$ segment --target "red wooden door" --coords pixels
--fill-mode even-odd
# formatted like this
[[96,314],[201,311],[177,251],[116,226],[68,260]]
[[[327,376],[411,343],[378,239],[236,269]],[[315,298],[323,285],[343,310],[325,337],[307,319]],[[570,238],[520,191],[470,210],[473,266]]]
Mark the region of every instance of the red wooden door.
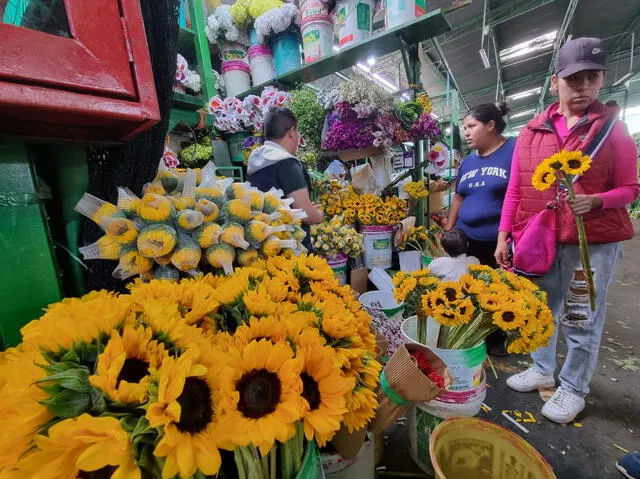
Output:
[[[0,132],[32,137],[95,141],[120,141],[149,126],[159,119],[157,102],[139,2],[135,0],[28,0],[26,9],[15,25],[0,22]],[[11,7],[7,3],[15,0],[4,0],[6,8]]]

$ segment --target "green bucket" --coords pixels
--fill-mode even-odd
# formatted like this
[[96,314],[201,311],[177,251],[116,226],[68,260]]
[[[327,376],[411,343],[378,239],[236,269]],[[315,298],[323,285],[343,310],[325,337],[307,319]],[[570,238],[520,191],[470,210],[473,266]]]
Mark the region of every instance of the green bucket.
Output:
[[307,444],[306,451],[304,455],[301,467],[296,476],[296,479],[324,479],[324,473],[320,459],[320,455],[316,443],[313,441]]
[[381,311],[390,319],[402,315],[404,311],[404,302],[398,303],[391,292],[381,291],[372,291],[360,295],[359,300],[365,307],[371,307],[373,303],[379,303],[381,306]]
[[241,131],[234,133],[228,133],[224,136],[229,146],[230,155],[232,163],[240,164],[244,163],[243,149],[244,145],[244,140],[251,134],[246,131]]
[[422,255],[421,257],[421,261],[423,269],[429,266],[434,259],[433,257]]

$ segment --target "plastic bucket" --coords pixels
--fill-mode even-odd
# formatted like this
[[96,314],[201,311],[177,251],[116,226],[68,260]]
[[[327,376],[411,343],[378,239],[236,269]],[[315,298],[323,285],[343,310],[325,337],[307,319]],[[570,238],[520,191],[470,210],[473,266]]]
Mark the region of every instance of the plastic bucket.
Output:
[[401,316],[404,311],[404,302],[400,303],[394,298],[393,293],[382,291],[373,291],[361,294],[358,301],[366,307],[370,307],[375,303],[379,303],[381,307],[381,311],[390,319],[399,316]]
[[[434,329],[427,323],[427,345],[447,366],[452,378],[452,382],[447,391],[440,395],[435,401],[457,403],[463,402],[476,393],[469,391],[477,391],[484,379],[483,364],[486,358],[486,345],[484,341],[471,348],[465,349],[444,349],[433,347],[433,337],[429,336],[429,331]],[[403,322],[401,327],[404,337],[410,342],[416,342],[417,330],[417,316],[412,316]]]
[[434,259],[435,258],[433,258],[429,256],[423,255],[421,256],[421,260],[422,268],[424,269],[428,267]]
[[287,31],[272,36],[271,41],[271,46],[273,53],[273,57],[276,75],[279,76],[302,66],[302,49],[299,34]]
[[250,68],[245,62],[237,60],[222,61],[222,74],[226,88],[227,96],[233,97],[250,89],[251,85]]
[[356,457],[349,459],[344,459],[338,454],[333,454],[321,453],[321,458],[322,466],[326,479],[369,479],[375,477],[375,452],[374,437],[371,433],[367,433],[367,437]]
[[303,46],[305,63],[310,63],[331,54],[333,50],[333,26],[328,17],[323,20],[313,20],[306,22],[303,21],[301,29],[302,30]]
[[247,62],[247,48],[243,45],[239,43],[224,43],[220,48],[220,58],[224,61],[240,61]]
[[294,478],[299,479],[324,479],[324,475],[322,465],[320,459],[320,454],[316,445],[315,442],[309,442],[307,445],[300,469]]
[[339,3],[336,10],[336,19],[335,23],[338,33],[339,44],[341,48],[358,43],[369,38],[372,34],[373,10],[374,4],[373,0],[346,0]]
[[321,1],[317,0],[305,0],[300,4],[301,22],[302,26],[303,24],[308,21],[325,18],[329,16],[329,12],[326,4]]
[[[437,426],[447,419],[455,417],[471,417],[477,415],[486,396],[486,388],[484,388],[485,394],[478,395],[475,399],[464,404],[455,405],[441,404],[434,401],[418,404],[410,408],[407,412],[407,427],[409,438],[409,451],[412,458],[420,468],[431,476],[433,473],[429,448],[430,439]],[[466,479],[478,476],[468,476]]]
[[250,67],[252,80],[254,85],[259,85],[267,82],[273,79],[275,75],[275,71],[273,61],[273,53],[270,47],[258,44],[258,45],[250,46],[248,52],[249,63]]
[[414,20],[415,19],[425,14],[426,10],[425,8],[426,0],[385,0],[385,28],[390,29]]
[[255,28],[251,28],[249,31],[249,43],[250,47],[253,46],[262,44],[258,41],[257,32]]
[[231,133],[226,133],[225,138],[229,147],[229,151],[232,163],[236,163],[241,164],[244,162],[243,151],[243,145],[244,139],[251,135],[248,133],[250,132],[242,131],[241,132]]
[[377,268],[387,269],[391,267],[392,263],[392,240],[393,226],[374,225],[376,226],[361,226],[360,231],[363,235],[364,243],[364,258],[365,266],[370,269]]
[[347,279],[347,263],[348,259],[347,255],[341,254],[335,256],[325,257],[325,259],[329,265],[332,269],[335,276],[339,281],[342,286],[346,285]]
[[463,479],[487,477],[551,479],[557,478],[551,467],[541,455],[526,441],[514,433],[492,422],[475,418],[454,418],[446,421],[437,426],[431,435],[429,447],[432,464],[437,479]]

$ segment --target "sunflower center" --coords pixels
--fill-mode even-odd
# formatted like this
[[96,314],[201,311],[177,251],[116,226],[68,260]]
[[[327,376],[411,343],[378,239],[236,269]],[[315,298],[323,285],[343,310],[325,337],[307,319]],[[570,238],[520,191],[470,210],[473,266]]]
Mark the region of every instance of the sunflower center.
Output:
[[575,159],[572,159],[567,162],[569,168],[572,169],[576,169],[580,167],[581,166],[581,162],[579,160]]
[[513,312],[507,311],[502,314],[502,320],[505,322],[509,323],[515,320],[515,315]]
[[244,374],[236,383],[236,388],[240,394],[238,405],[239,411],[246,417],[254,419],[262,417],[275,411],[276,407],[280,400],[281,394],[281,382],[277,375],[264,369],[254,369]]
[[205,380],[195,377],[188,377],[185,382],[184,388],[177,400],[181,407],[180,421],[177,423],[177,427],[180,432],[194,434],[204,430],[214,414],[211,398],[211,392],[209,387]]
[[302,396],[309,404],[311,410],[315,410],[319,408],[320,402],[320,393],[319,389],[318,384],[312,376],[305,372],[301,374],[301,378],[303,385],[303,389]]
[[143,378],[149,374],[149,363],[138,358],[127,358],[125,361],[117,378],[116,386],[117,388],[122,380],[126,381],[129,383],[138,383]]
[[447,288],[444,290],[444,294],[447,298],[449,302],[452,302],[456,300],[457,294],[456,290],[452,288]]
[[80,470],[78,474],[78,479],[107,479],[111,477],[116,470],[118,466],[112,466],[108,465],[100,469],[93,471],[86,471]]
[[549,178],[551,175],[551,173],[547,172],[542,177],[542,181],[543,183],[547,183],[549,182]]

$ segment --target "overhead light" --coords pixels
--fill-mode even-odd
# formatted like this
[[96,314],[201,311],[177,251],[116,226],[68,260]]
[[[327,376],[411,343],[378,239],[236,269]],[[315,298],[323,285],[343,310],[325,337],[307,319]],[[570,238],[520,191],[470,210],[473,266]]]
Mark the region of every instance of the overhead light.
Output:
[[368,65],[371,66],[375,65],[376,61],[376,59],[372,57],[367,60]]
[[362,64],[363,63],[357,63],[356,66],[357,67],[361,70],[367,73],[370,73],[371,69],[367,66]]
[[446,129],[445,127],[445,134],[447,135],[451,135],[452,131],[451,127],[447,127]]
[[389,92],[391,93],[395,93],[398,91],[398,87],[387,80],[377,73],[371,73],[371,68],[361,63],[358,63],[354,66],[366,74],[369,78]]
[[491,67],[491,65],[487,54],[484,48],[479,49],[479,53],[483,63],[485,69],[490,69]]
[[532,109],[524,111],[523,111],[513,115],[510,115],[511,120],[512,119],[527,116],[532,114],[535,113],[536,109]]
[[438,115],[432,112],[430,115],[435,119],[438,119],[439,117]]
[[612,86],[618,86],[626,82],[630,77],[634,76],[634,74],[633,72],[629,72],[615,82],[614,82]]
[[404,98],[407,100],[410,100],[410,95],[406,93],[403,93],[402,96]]
[[377,73],[374,73],[372,76],[379,82],[385,86],[387,86],[392,92],[396,92],[398,90],[397,86],[387,80]]
[[333,51],[338,52],[340,51],[340,48],[338,46],[334,45],[333,47]]
[[541,91],[542,87],[537,87],[531,89],[522,91],[508,96],[507,95],[506,99],[511,101],[520,99],[535,95],[538,95]]
[[500,51],[499,55],[502,62],[517,58],[526,56],[534,52],[549,49],[554,46],[557,35],[557,30],[538,36],[526,41]]

